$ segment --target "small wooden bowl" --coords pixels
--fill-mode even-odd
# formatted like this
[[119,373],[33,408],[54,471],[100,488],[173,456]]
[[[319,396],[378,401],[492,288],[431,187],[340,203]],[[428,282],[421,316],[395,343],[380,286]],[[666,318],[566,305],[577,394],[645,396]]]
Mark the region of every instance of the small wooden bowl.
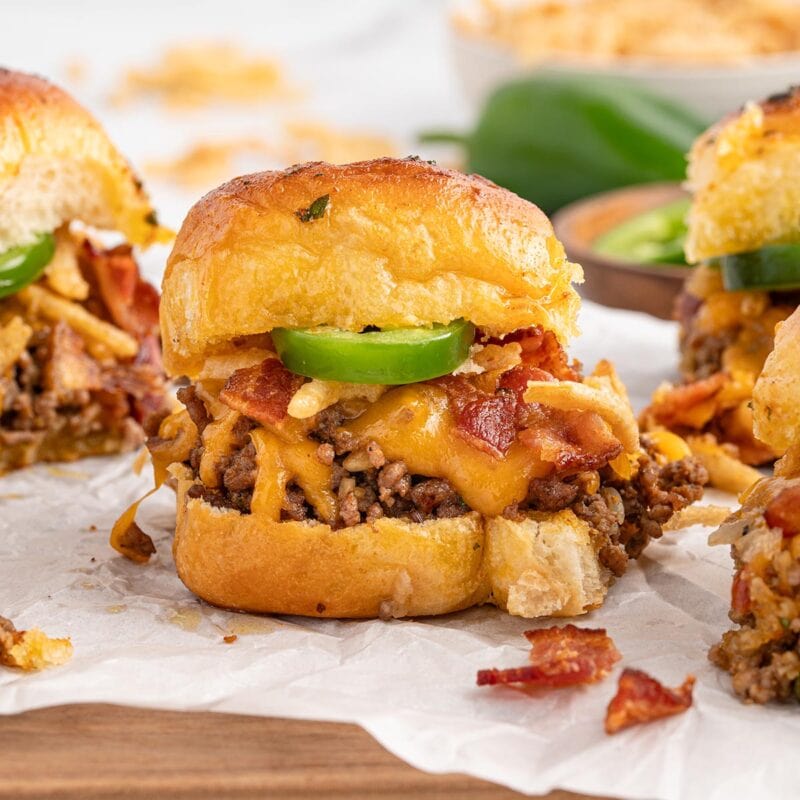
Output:
[[608,192],[570,204],[558,212],[553,219],[556,235],[562,242],[570,259],[582,265],[586,281],[580,288],[581,294],[586,298],[607,306],[645,312],[663,319],[672,319],[674,301],[690,271],[687,267],[664,265],[638,264],[599,254],[593,251],[592,244],[599,236],[633,216],[685,196],[686,192],[677,183],[656,183],[628,187]]

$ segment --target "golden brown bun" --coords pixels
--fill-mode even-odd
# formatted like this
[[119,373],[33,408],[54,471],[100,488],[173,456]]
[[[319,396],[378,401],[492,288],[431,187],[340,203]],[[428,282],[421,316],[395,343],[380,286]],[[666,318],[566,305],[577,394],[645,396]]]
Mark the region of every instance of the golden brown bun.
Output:
[[792,447],[800,446],[800,308],[787,319],[777,326],[774,349],[765,362],[764,368],[755,385],[753,395],[754,431],[759,439],[772,447],[776,452],[781,453]]
[[795,87],[785,94],[773,96],[759,104],[749,104],[738,114],[721,121],[700,136],[691,149],[688,170],[688,187],[695,194],[688,221],[689,227],[686,250],[688,260],[693,263],[712,257],[756,249],[768,243],[800,240],[798,213],[800,206],[800,88]]
[[141,428],[130,418],[124,426],[115,430],[107,429],[76,436],[59,431],[35,432],[28,441],[22,440],[22,436],[17,434],[19,441],[8,443],[2,441],[3,432],[0,432],[0,475],[41,462],[70,462],[89,457],[130,452],[142,444],[143,436]]
[[16,245],[30,242],[37,233],[54,230],[66,222],[77,220],[98,228],[120,231],[132,244],[145,245],[168,238],[169,233],[157,225],[152,207],[140,181],[96,120],[64,91],[39,77],[0,68],[0,217],[0,252]]
[[254,612],[345,618],[421,616],[447,613],[488,601],[521,617],[574,616],[601,605],[612,577],[599,563],[588,526],[570,511],[535,515],[519,523],[501,518],[485,520],[475,512],[456,518],[415,523],[388,518],[335,531],[326,525],[303,522],[276,522],[229,509],[214,508],[200,499],[186,496],[192,481],[189,469],[172,467],[178,474],[177,520],[173,551],[179,577],[191,591],[212,604]]
[[[443,169],[416,159],[383,159],[339,166],[322,163],[300,165],[281,172],[264,172],[238,178],[205,195],[187,215],[167,264],[161,308],[164,360],[168,374],[196,376],[206,356],[224,350],[234,337],[266,332],[276,327],[306,327],[326,325],[355,331],[368,327],[416,326],[465,318],[496,335],[538,323],[564,340],[575,332],[579,299],[570,283],[581,279],[581,268],[568,262],[546,216],[535,206],[481,178]],[[297,215],[326,194],[330,197],[322,217],[303,222]]]

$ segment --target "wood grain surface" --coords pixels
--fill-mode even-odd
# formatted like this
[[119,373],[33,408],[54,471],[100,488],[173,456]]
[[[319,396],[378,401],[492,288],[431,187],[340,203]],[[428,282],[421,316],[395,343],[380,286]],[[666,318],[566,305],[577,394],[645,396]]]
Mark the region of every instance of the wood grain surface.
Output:
[[[382,748],[366,732],[356,726],[221,714],[155,711],[106,705],[71,705],[0,717],[0,799],[58,798],[62,800],[209,798],[220,800],[304,798],[369,798],[392,800],[420,798],[443,800],[510,800],[523,795],[462,775],[431,775],[412,768]],[[579,795],[558,791],[547,796],[547,800],[590,800]]]

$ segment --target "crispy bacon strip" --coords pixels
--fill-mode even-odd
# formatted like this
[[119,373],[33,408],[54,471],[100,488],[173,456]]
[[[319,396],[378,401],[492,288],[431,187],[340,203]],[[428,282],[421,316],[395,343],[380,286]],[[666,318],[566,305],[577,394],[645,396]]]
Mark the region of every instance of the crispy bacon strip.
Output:
[[605,723],[605,730],[609,735],[631,726],[684,712],[692,705],[693,699],[692,695],[695,678],[690,674],[681,686],[674,690],[666,687],[643,671],[632,669],[625,669],[620,677],[617,692],[608,705]]
[[515,411],[516,404],[513,398],[506,396],[487,396],[479,397],[465,404],[456,414],[457,434],[478,448],[496,457],[504,456],[516,438]]
[[719,372],[706,378],[670,388],[664,392],[657,392],[652,405],[643,412],[643,417],[652,419],[659,424],[670,429],[683,426],[700,430],[713,416],[716,409],[716,398],[729,382],[727,374]]
[[565,411],[541,408],[540,413],[541,421],[530,420],[526,426],[519,434],[520,441],[536,453],[541,460],[553,463],[559,472],[568,471],[599,469],[621,453],[624,448],[599,415],[593,412]]
[[543,460],[554,464],[558,471],[595,469],[604,465],[622,452],[623,447],[597,413],[554,409],[535,403],[525,403],[524,396],[530,381],[553,383],[557,379],[537,366],[519,365],[500,376],[498,394],[490,394],[479,389],[464,376],[447,376],[434,382],[447,392],[450,406],[456,422],[456,433],[473,446],[497,458],[503,457],[517,438]]
[[800,533],[800,486],[792,486],[781,491],[771,500],[765,511],[765,519],[770,528],[777,528],[782,531],[784,538],[792,538]]
[[436,384],[446,391],[451,409],[456,423],[456,434],[475,447],[497,458],[504,456],[515,440],[517,428],[516,423],[517,399],[512,393],[495,395],[481,391],[463,376],[446,376],[437,380]]
[[266,425],[278,423],[286,417],[289,403],[295,393],[306,379],[288,371],[277,358],[269,358],[257,365],[237,370],[229,377],[219,395],[219,399],[231,408]]
[[87,238],[81,250],[81,263],[90,274],[89,278],[106,307],[113,323],[140,340],[149,335],[157,335],[159,326],[159,295],[155,287],[141,278],[138,267],[129,245],[121,245],[108,250],[97,250]]
[[503,670],[495,669],[480,670],[477,675],[477,685],[517,684],[529,688],[557,688],[597,682],[607,675],[613,666],[621,657],[613,642],[604,629],[585,629],[569,624],[563,627],[555,626],[544,629],[528,631],[524,634],[533,646],[530,655],[531,665]]
[[523,364],[543,370],[559,380],[581,381],[581,364],[576,360],[570,363],[566,353],[553,332],[542,330],[538,325],[530,328],[519,330],[500,338],[489,339],[489,343],[506,344],[513,342],[519,342],[522,348],[521,356]]
[[502,375],[499,382],[500,387],[513,391],[519,404],[524,404],[524,395],[529,381],[553,381],[557,379],[551,374],[542,369],[525,364],[513,368]]

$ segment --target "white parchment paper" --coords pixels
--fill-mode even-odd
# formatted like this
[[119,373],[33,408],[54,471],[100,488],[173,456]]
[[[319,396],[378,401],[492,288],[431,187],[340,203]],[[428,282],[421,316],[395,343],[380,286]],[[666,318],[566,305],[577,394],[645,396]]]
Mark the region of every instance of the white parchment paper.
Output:
[[[525,664],[528,650],[521,633],[534,624],[486,607],[440,618],[386,622],[337,622],[241,615],[216,609],[195,600],[175,576],[169,553],[174,497],[167,488],[145,505],[140,521],[156,540],[158,553],[149,566],[140,567],[117,556],[107,545],[107,532],[118,511],[148,487],[148,477],[132,477],[130,456],[53,468],[39,467],[0,480],[0,611],[23,627],[40,625],[54,635],[71,635],[76,653],[68,665],[36,675],[0,670],[0,713],[10,713],[53,704],[99,701],[175,709],[201,709],[359,723],[401,758],[425,770],[466,772],[534,794],[560,787],[614,797],[666,800],[792,797],[800,790],[796,756],[800,741],[800,718],[796,709],[744,707],[730,695],[727,677],[707,662],[706,651],[726,627],[731,568],[727,548],[708,548],[703,528],[670,535],[652,546],[611,591],[604,607],[578,623],[606,627],[624,656],[623,665],[641,668],[675,686],[691,671],[697,676],[694,707],[684,715],[607,737],[602,728],[605,706],[614,692],[618,670],[600,685],[532,697],[510,689],[477,688],[474,683],[477,668]],[[638,402],[656,373],[668,374],[674,359],[673,325],[587,304],[583,314],[584,336],[577,349],[590,363],[601,351],[618,361]],[[233,645],[222,642],[227,634],[239,635]]]
[[[201,709],[357,722],[403,759],[428,771],[462,771],[535,794],[559,786],[600,795],[651,800],[720,800],[799,797],[800,715],[796,708],[745,708],[729,694],[727,677],[708,664],[705,652],[726,627],[731,568],[726,548],[709,549],[706,530],[694,529],[657,542],[611,591],[604,608],[582,619],[581,624],[607,627],[624,656],[623,664],[644,669],[673,686],[692,671],[697,677],[694,707],[685,715],[608,737],[602,731],[605,706],[615,690],[618,670],[602,684],[533,698],[508,689],[478,689],[474,683],[477,668],[525,664],[528,649],[521,633],[532,624],[485,607],[437,619],[389,622],[326,622],[232,614],[198,603],[173,574],[169,543],[174,499],[166,489],[144,505],[140,523],[155,537],[159,554],[144,568],[118,557],[107,545],[108,530],[119,511],[148,488],[148,477],[133,477],[130,457],[32,469],[0,480],[0,611],[23,627],[39,625],[54,635],[71,635],[76,651],[69,665],[32,676],[0,669],[0,714],[68,702],[102,701],[177,709]],[[227,136],[275,136],[286,118],[317,118],[346,130],[370,130],[403,140],[400,152],[440,155],[415,143],[415,133],[424,128],[461,128],[470,116],[451,68],[443,3],[432,0],[295,0],[291,3],[202,0],[124,4],[82,0],[59,4],[40,0],[7,0],[0,29],[0,52],[5,65],[37,71],[62,81],[99,116],[123,151],[138,165],[179,153],[192,141]],[[199,109],[183,116],[146,103],[120,109],[107,103],[109,93],[123,69],[154,59],[166,44],[218,38],[279,57],[304,95],[289,107]],[[675,331],[673,325],[586,304],[577,353],[590,366],[601,356],[615,360],[638,408],[675,367]],[[150,186],[164,222],[176,227],[198,194],[150,180]],[[156,247],[144,257],[145,272],[158,280],[167,250]],[[75,58],[87,66],[87,81],[71,83],[63,66]],[[239,635],[232,645],[222,643],[227,634]]]

